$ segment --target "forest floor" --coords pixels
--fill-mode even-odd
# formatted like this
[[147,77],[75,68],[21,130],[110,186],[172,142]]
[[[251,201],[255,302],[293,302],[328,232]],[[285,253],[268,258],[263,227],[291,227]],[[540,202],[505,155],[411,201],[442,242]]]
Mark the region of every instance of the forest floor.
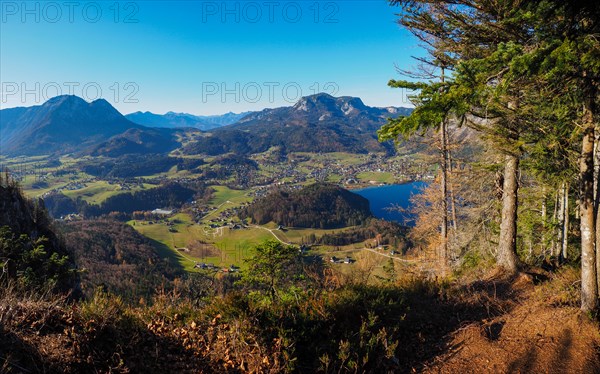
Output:
[[600,373],[600,335],[597,322],[578,309],[578,278],[577,269],[569,268],[554,274],[546,274],[538,269],[530,273],[522,273],[510,279],[497,272],[455,289],[451,298],[455,301],[462,299],[461,306],[475,306],[470,312],[457,311],[456,316],[439,314],[438,318],[446,318],[453,325],[442,339],[435,355],[415,371],[427,373]]
[[[393,373],[600,373],[600,332],[597,319],[580,312],[578,305],[578,268],[567,267],[551,274],[536,268],[511,278],[497,271],[437,288],[420,282],[405,286],[405,300],[409,308],[404,316],[398,320],[398,345]],[[189,372],[278,372],[282,369],[271,360],[277,347],[260,347],[259,340],[240,343],[240,321],[219,322],[220,314],[213,321],[188,323],[177,317],[167,318],[167,311],[176,312],[168,303],[164,309],[142,307],[123,313],[110,299],[81,306],[22,299],[13,294],[0,298],[0,372],[78,372],[82,371],[109,372],[166,371]],[[245,346],[245,352],[235,352]]]

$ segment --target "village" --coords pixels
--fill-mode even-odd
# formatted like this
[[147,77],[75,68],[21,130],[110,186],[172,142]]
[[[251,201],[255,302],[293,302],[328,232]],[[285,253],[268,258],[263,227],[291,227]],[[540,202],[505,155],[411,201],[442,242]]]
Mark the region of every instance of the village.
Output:
[[[254,163],[255,167],[228,163],[221,165],[217,162],[202,166],[196,170],[179,170],[151,175],[122,178],[108,177],[104,178],[88,175],[79,170],[79,163],[71,161],[62,163],[58,160],[32,160],[25,158],[2,160],[3,170],[10,170],[14,178],[22,183],[26,193],[38,197],[50,193],[64,193],[76,197],[79,193],[101,192],[102,187],[116,193],[142,189],[168,181],[174,181],[182,183],[200,181],[208,185],[224,185],[234,189],[250,190],[254,197],[261,197],[271,188],[283,185],[301,185],[313,181],[327,181],[340,184],[347,188],[359,188],[371,185],[402,183],[417,180],[431,180],[434,172],[428,162],[403,157],[369,153],[364,155],[342,154],[289,154],[286,162],[276,163],[264,154],[255,155],[247,162]],[[224,173],[211,173],[215,169],[222,169]],[[85,161],[93,164],[94,158]]]

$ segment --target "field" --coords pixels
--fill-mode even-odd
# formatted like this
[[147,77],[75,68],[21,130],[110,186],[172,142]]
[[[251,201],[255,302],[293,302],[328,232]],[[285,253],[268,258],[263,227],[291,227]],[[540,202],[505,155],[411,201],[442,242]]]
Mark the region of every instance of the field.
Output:
[[391,184],[395,182],[395,178],[393,174],[389,172],[374,172],[368,171],[370,172],[362,172],[357,174],[357,178],[362,181],[368,183],[372,181],[387,184]]
[[[273,223],[261,226],[251,225],[245,228],[233,229],[229,227],[210,228],[205,224],[195,224],[187,213],[181,213],[161,221],[149,222],[133,220],[129,222],[136,230],[152,240],[157,245],[161,256],[171,258],[177,262],[187,271],[195,271],[194,267],[195,263],[210,263],[220,267],[226,267],[234,265],[244,268],[244,260],[252,256],[252,248],[257,244],[267,239],[275,239],[287,244],[301,244],[303,238],[313,235],[318,237],[328,233],[332,233],[351,229],[347,228],[335,230],[292,228],[278,230]],[[372,257],[380,260],[376,267],[381,267],[387,260],[386,250],[377,250],[380,254],[364,250],[364,243],[357,243],[352,245],[336,247],[330,246],[321,246],[311,250],[311,254],[321,256],[326,259],[333,257],[353,256],[359,265]],[[344,269],[349,266],[345,265],[337,265]]]
[[91,204],[99,204],[108,198],[122,193],[138,191],[144,189],[148,189],[156,187],[156,185],[145,184],[141,187],[137,187],[124,189],[118,184],[111,184],[105,181],[98,180],[90,183],[86,183],[86,186],[80,189],[63,191],[63,194],[71,198],[76,199],[80,197],[87,202]]
[[[267,239],[273,238],[269,231],[256,227],[233,230],[226,227],[211,229],[204,225],[194,224],[188,214],[179,214],[165,221],[159,222],[130,221],[130,223],[138,232],[160,244],[161,256],[175,259],[186,271],[195,271],[194,267],[195,263],[211,263],[221,267],[233,265],[243,266],[243,260],[249,257],[253,246]],[[174,223],[169,227],[169,222]]]
[[246,202],[250,202],[252,199],[248,196],[249,190],[234,190],[229,188],[225,186],[211,186],[211,188],[215,190],[212,200],[209,202],[213,205],[220,205],[229,201],[233,203],[238,204]]

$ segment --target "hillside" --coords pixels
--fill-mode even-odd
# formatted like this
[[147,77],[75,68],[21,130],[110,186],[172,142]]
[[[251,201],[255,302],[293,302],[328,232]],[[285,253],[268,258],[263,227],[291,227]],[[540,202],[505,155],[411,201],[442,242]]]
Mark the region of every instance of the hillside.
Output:
[[[144,239],[129,226],[109,221],[84,221],[65,224],[64,237],[81,274],[84,300],[69,300],[66,294],[35,293],[34,283],[23,283],[19,289],[3,277],[0,293],[0,372],[138,372],[175,371],[184,373],[207,372],[414,372],[439,373],[488,372],[594,373],[600,370],[598,322],[579,310],[579,273],[577,267],[567,264],[553,271],[524,266],[523,271],[512,276],[500,269],[487,270],[484,264],[462,264],[459,278],[431,281],[422,276],[432,264],[425,259],[408,259],[385,256],[383,272],[376,272],[374,264],[383,259],[375,250],[366,250],[355,265],[314,264],[314,255],[304,255],[295,248],[271,240],[254,248],[255,254],[270,248],[272,256],[253,257],[241,272],[216,276],[213,272],[199,272],[171,281],[179,272],[155,254],[156,244]],[[279,192],[257,203],[274,208],[302,203],[302,210],[288,210],[285,217],[303,219],[306,214],[324,214],[316,219],[357,218],[353,215],[339,216],[333,212],[367,212],[369,208],[349,192],[330,185],[313,185],[299,191]],[[52,235],[53,230],[41,206],[24,199],[16,185],[5,180],[0,186],[0,224],[8,224],[15,234]],[[12,250],[10,261],[24,261],[26,268],[16,272],[18,280],[35,270],[30,260],[41,261],[39,279],[46,279],[56,271],[58,248],[45,247],[43,251],[33,250],[28,239],[22,247],[2,233],[0,237],[0,255],[6,267],[6,250]],[[324,205],[322,199],[335,202],[335,206]]]
[[402,283],[380,288],[362,285],[322,286],[308,295],[295,290],[282,305],[261,306],[251,302],[252,296],[243,291],[204,306],[195,306],[195,300],[179,292],[156,297],[152,305],[128,306],[115,296],[99,293],[93,298],[74,307],[60,300],[26,299],[7,290],[0,290],[0,302],[9,308],[0,309],[0,354],[4,358],[2,372],[141,372],[176,371],[182,373],[215,373],[298,372],[299,368],[306,372],[425,373],[597,373],[600,369],[600,360],[597,353],[600,337],[597,325],[579,313],[576,307],[551,302],[568,291],[568,278],[559,277],[535,285],[530,274],[509,278],[495,274],[478,280],[441,287],[432,283],[408,279]]
[[368,200],[358,195],[332,184],[318,183],[296,191],[276,190],[264,198],[260,199],[244,209],[241,214],[241,218],[251,218],[255,224],[264,224],[271,221],[284,226],[326,229],[358,225],[365,222],[368,218],[372,217]]
[[0,175],[0,285],[5,286],[9,282],[15,282],[20,287],[32,290],[38,289],[67,290],[76,287],[76,278],[72,271],[73,263],[63,242],[55,232],[42,200],[31,201],[25,198],[17,184],[6,175]]
[[376,132],[390,117],[410,114],[411,108],[377,108],[366,106],[359,98],[349,97],[336,97],[323,93],[301,98],[294,106],[263,110],[248,115],[235,124],[212,131],[209,135],[201,137],[184,148],[184,152],[190,154],[205,154],[214,155],[230,152],[241,154],[249,154],[263,152],[274,146],[279,146],[289,152],[342,152],[359,153],[393,151],[392,143],[378,143]]
[[19,155],[62,154],[79,151],[107,140],[113,136],[134,128],[138,129],[143,128],[131,122],[124,117],[104,99],[99,99],[89,103],[79,97],[71,95],[56,96],[41,105],[24,108],[13,108],[0,111],[0,149],[2,154],[9,155]]
[[176,130],[160,128],[154,129],[136,129],[130,129],[88,149],[84,150],[84,153],[96,156],[118,157],[129,154],[151,154],[168,153],[181,145],[176,139]]
[[135,300],[153,295],[156,290],[162,287],[167,287],[176,275],[181,276],[182,272],[166,260],[159,257],[151,242],[136,231],[130,226],[123,223],[107,220],[94,220],[92,221],[76,221],[62,224],[60,228],[66,244],[78,268],[86,270],[81,273],[81,289],[84,295],[92,296],[97,287],[102,286],[105,291],[120,295],[124,298]]

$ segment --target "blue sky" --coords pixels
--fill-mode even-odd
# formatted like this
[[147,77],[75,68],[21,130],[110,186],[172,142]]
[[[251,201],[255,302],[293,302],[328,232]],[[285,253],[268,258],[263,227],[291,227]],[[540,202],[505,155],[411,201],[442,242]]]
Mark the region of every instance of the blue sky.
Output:
[[395,22],[397,9],[390,7],[385,0],[295,1],[84,1],[29,2],[0,0],[0,80],[2,84],[1,108],[35,105],[59,93],[73,93],[89,100],[102,96],[124,113],[140,110],[161,113],[172,111],[199,114],[216,114],[290,105],[302,96],[320,92],[361,97],[368,106],[408,105],[402,91],[386,87],[387,80],[397,77],[395,65],[407,69],[415,64],[411,56],[423,54],[416,40]]

